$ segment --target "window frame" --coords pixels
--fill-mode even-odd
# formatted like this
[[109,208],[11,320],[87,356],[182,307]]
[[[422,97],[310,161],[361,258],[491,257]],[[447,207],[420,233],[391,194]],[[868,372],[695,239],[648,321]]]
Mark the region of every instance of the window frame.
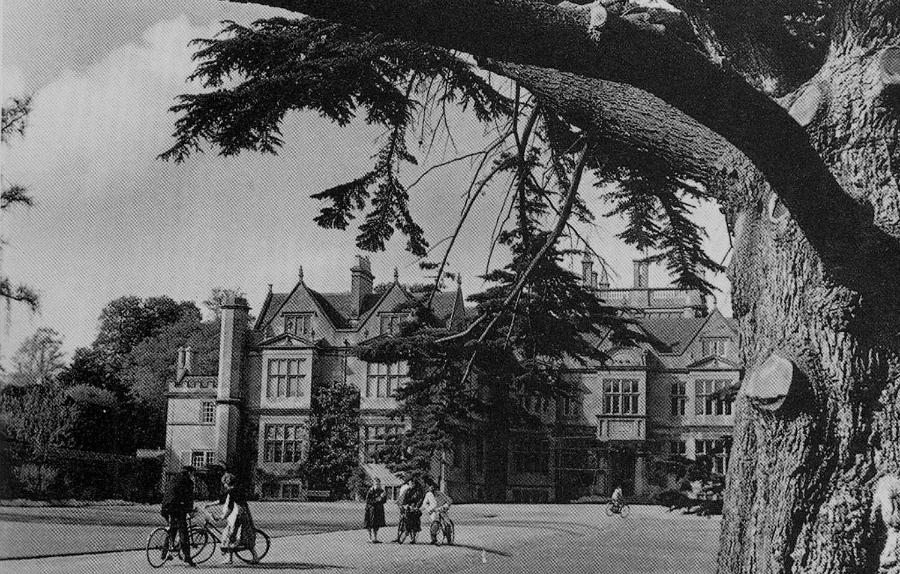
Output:
[[606,378],[602,380],[603,415],[631,416],[640,414],[640,379],[628,378]]
[[385,335],[393,335],[399,331],[399,326],[406,316],[404,313],[381,313],[379,316],[379,324],[380,334]]
[[313,319],[314,317],[314,312],[303,312],[299,313],[287,313],[283,314],[284,333],[302,337],[311,336],[314,331]]
[[670,384],[670,415],[677,418],[686,416],[687,412],[686,408],[688,395],[687,394],[687,383],[684,381],[677,381]]
[[695,380],[695,395],[696,399],[695,414],[702,417],[721,416],[731,416],[733,413],[732,402],[722,398],[714,397],[717,393],[733,383],[730,379],[714,379],[704,378]]
[[712,336],[708,337],[701,337],[701,354],[704,356],[716,356],[723,357],[727,354],[730,341],[730,337],[720,336]]
[[383,363],[367,362],[366,375],[365,398],[395,398],[397,389],[405,383],[408,377],[407,366],[401,361],[391,363]]
[[264,422],[263,427],[263,454],[263,463],[288,464],[302,463],[305,459],[306,449],[306,428],[302,423],[280,422]]
[[[266,400],[281,400],[294,399],[305,396],[304,387],[306,375],[302,368],[307,358],[297,357],[269,357],[266,362],[265,379],[264,383]],[[291,366],[296,366],[296,371],[292,373]],[[283,364],[285,372],[280,372]],[[274,373],[273,366],[277,367]]]
[[201,401],[200,405],[199,418],[200,424],[209,425],[215,424],[216,418],[216,405],[215,401]]

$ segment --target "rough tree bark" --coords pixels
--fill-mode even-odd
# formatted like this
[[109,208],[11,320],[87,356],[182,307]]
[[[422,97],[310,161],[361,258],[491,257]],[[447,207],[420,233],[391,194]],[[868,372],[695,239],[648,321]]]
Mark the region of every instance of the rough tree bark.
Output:
[[[795,361],[800,373],[784,406],[771,412],[743,392],[739,397],[719,559],[719,572],[793,572],[844,573],[877,571],[882,534],[880,522],[869,518],[874,479],[881,474],[900,473],[900,386],[898,380],[898,326],[895,318],[881,322],[873,316],[890,311],[892,294],[887,288],[881,297],[866,296],[835,279],[795,223],[768,196],[765,181],[757,184],[758,200],[740,211],[734,260],[730,268],[735,314],[739,319],[746,364],[752,368],[775,351]],[[879,83],[878,61],[881,49],[898,41],[900,6],[891,2],[847,2],[836,16],[837,25],[828,59],[816,75],[787,98],[787,102],[807,102],[816,109],[798,110],[809,121],[810,140],[849,197],[872,207],[874,220],[881,228],[895,230],[900,222],[898,103]],[[876,266],[860,278],[875,285],[890,282]]]
[[[900,43],[900,2],[896,0],[847,0],[833,3],[831,49],[817,71],[808,55],[791,56],[791,39],[766,32],[779,22],[770,14],[755,21],[766,25],[744,26],[744,21],[778,5],[764,0],[749,1],[743,11],[719,0],[693,1],[693,12],[717,14],[694,25],[706,52],[633,26],[611,14],[602,31],[588,31],[584,14],[525,0],[387,0],[371,4],[356,0],[261,0],[265,3],[371,30],[470,52],[484,66],[520,81],[569,120],[597,136],[662,161],[711,185],[729,213],[737,240],[729,272],[735,316],[739,319],[744,358],[751,377],[775,353],[794,363],[790,386],[781,402],[767,402],[757,391],[778,381],[756,379],[756,389],[739,394],[718,567],[721,573],[875,573],[881,526],[869,516],[874,480],[884,473],[900,474],[900,246],[900,133],[900,97],[881,85],[880,57],[886,47]],[[628,84],[653,95],[617,90],[609,81]],[[681,111],[666,121],[667,104]],[[748,58],[740,45],[757,47]]]

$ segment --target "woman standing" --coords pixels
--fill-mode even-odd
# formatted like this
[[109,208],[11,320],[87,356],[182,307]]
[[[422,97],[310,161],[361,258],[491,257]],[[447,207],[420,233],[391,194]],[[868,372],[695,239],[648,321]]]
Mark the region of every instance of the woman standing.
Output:
[[227,555],[223,562],[227,564],[233,563],[233,555],[236,550],[247,549],[251,551],[254,563],[258,562],[255,546],[256,533],[244,490],[238,484],[235,475],[226,472],[222,478],[222,494],[219,502],[223,504],[223,517],[226,521],[221,548],[222,553]]
[[365,501],[365,512],[364,525],[368,532],[371,543],[380,543],[377,537],[378,530],[385,525],[384,505],[387,499],[387,495],[382,487],[380,479],[375,478],[373,485],[366,494]]

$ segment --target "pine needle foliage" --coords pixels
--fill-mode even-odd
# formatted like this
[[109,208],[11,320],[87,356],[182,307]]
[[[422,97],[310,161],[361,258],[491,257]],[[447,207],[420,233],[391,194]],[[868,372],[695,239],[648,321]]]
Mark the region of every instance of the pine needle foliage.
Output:
[[715,287],[705,279],[706,271],[718,273],[725,270],[721,265],[709,257],[703,248],[703,242],[707,235],[706,231],[692,219],[692,201],[704,198],[703,191],[669,174],[648,170],[640,172],[620,166],[598,173],[598,187],[613,186],[605,196],[606,201],[613,206],[607,215],[623,217],[627,227],[617,236],[627,244],[643,251],[653,252],[647,259],[652,262],[662,262],[674,280],[675,285],[683,289],[695,289],[705,294],[714,293]]
[[428,247],[422,228],[414,222],[408,208],[408,195],[398,176],[402,165],[418,163],[407,144],[419,112],[425,119],[427,108],[452,104],[473,112],[478,121],[490,122],[509,113],[509,100],[453,52],[365,32],[311,18],[296,20],[278,18],[255,21],[250,27],[228,22],[216,38],[195,40],[197,68],[191,78],[208,91],[183,95],[171,110],[181,116],[176,122],[175,144],[160,157],[178,162],[201,150],[204,141],[219,149],[220,154],[228,156],[247,150],[274,154],[283,144],[281,125],[290,111],[312,110],[344,127],[361,113],[367,123],[384,127],[386,136],[370,171],[350,181],[312,195],[328,203],[315,220],[325,228],[346,229],[358,212],[368,209],[356,240],[359,248],[370,251],[382,250],[396,229],[407,237],[407,250],[422,257]]

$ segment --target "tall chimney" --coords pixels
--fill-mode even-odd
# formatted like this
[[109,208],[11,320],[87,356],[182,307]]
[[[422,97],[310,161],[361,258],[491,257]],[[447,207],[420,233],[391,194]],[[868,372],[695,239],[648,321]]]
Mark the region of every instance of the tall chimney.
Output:
[[600,274],[598,278],[598,282],[597,287],[601,290],[609,290],[610,286],[609,278],[607,270],[605,266],[601,266],[600,270]]
[[216,412],[216,424],[217,458],[225,463],[227,468],[234,468],[239,420],[238,406],[241,396],[241,380],[243,361],[243,349],[248,319],[249,306],[244,298],[230,295],[221,309],[220,348]]
[[588,287],[592,286],[594,274],[593,269],[593,262],[589,252],[585,249],[582,261],[582,282],[583,286]]
[[634,269],[634,279],[633,288],[648,288],[649,272],[649,261],[642,259],[637,259],[633,261]]
[[185,371],[185,350],[183,347],[179,347],[177,351],[178,353],[176,363],[176,381],[180,381],[184,375]]
[[352,318],[357,318],[361,315],[364,298],[372,293],[374,277],[371,271],[371,266],[369,258],[357,255],[357,265],[351,268],[351,294],[350,309]]
[[190,346],[186,346],[183,351],[184,355],[183,364],[183,371],[187,374],[193,374],[194,370],[193,360],[194,358],[194,351]]

